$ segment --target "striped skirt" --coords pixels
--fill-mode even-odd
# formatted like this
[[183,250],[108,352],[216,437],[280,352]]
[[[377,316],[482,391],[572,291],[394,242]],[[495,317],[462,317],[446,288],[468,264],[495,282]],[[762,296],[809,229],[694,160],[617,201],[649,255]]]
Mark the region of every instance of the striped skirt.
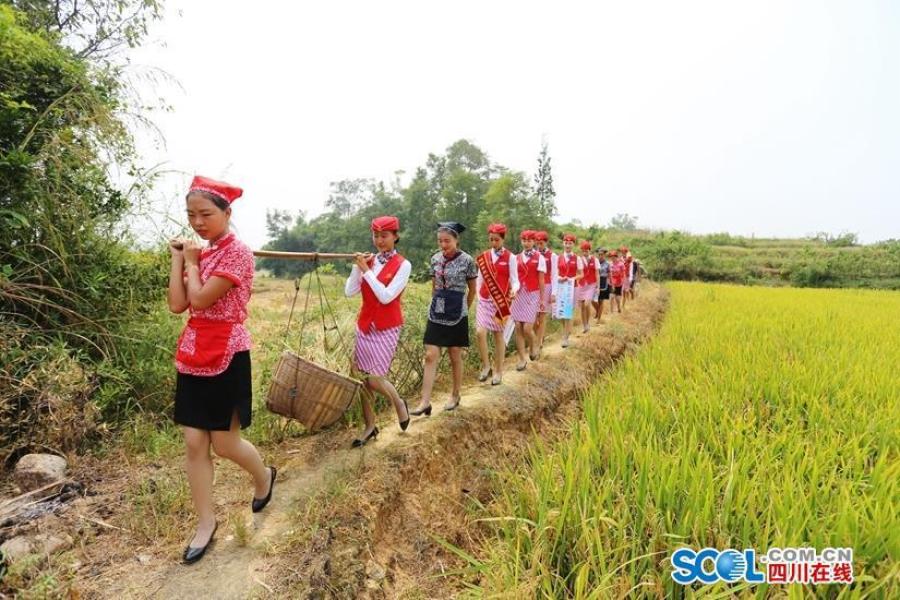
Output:
[[501,331],[502,327],[494,318],[497,311],[496,307],[492,299],[486,299],[479,296],[476,317],[476,326],[485,330],[494,332]]
[[581,285],[580,287],[576,288],[575,295],[576,301],[582,301],[593,302],[597,289],[597,283]]
[[377,330],[372,323],[368,332],[362,332],[357,327],[357,332],[354,353],[354,363],[357,369],[370,375],[385,377],[388,373],[399,341],[402,325],[386,330]]
[[544,309],[539,311],[542,313],[547,313],[547,314],[552,312],[551,302],[552,290],[552,286],[549,282],[545,283],[543,301],[544,299]]
[[511,310],[511,314],[513,319],[518,322],[529,323],[534,323],[536,320],[540,303],[540,294],[539,290],[531,291],[520,289],[512,303]]

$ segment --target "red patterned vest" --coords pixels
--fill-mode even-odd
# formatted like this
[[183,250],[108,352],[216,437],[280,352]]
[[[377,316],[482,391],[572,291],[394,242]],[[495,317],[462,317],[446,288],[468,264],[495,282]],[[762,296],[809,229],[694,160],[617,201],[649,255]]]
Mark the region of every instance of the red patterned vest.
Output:
[[[359,331],[368,332],[372,322],[377,330],[385,330],[394,328],[404,323],[401,304],[402,291],[394,300],[387,304],[381,304],[368,282],[363,278],[361,282],[361,292],[363,300],[357,323]],[[389,284],[405,261],[399,254],[395,254],[382,268],[377,277],[378,281],[385,285]],[[369,264],[370,268],[374,262],[374,258]]]
[[593,285],[597,283],[597,274],[595,258],[592,256],[586,259],[581,257],[585,264],[584,267],[584,278],[581,280],[580,285],[585,286]]
[[[504,248],[497,261],[493,263],[497,284],[504,295],[508,293],[510,288],[510,262],[512,255],[508,250]],[[482,283],[480,291],[480,296],[486,299],[490,299],[490,294],[486,285]],[[488,255],[486,257],[489,264],[494,258],[488,254],[493,253],[493,250],[487,250]]]
[[577,257],[574,253],[570,254],[567,260],[564,253],[559,255],[558,260],[558,278],[566,277],[573,278],[577,276]]
[[548,248],[541,252],[539,249],[538,252],[543,254],[546,262],[546,267],[547,269],[544,275],[544,280],[545,284],[551,284],[552,270],[553,252]]
[[517,259],[519,280],[521,285],[526,291],[532,292],[539,290],[539,276],[538,267],[541,254],[537,251],[533,251],[530,258],[526,259],[523,252]]

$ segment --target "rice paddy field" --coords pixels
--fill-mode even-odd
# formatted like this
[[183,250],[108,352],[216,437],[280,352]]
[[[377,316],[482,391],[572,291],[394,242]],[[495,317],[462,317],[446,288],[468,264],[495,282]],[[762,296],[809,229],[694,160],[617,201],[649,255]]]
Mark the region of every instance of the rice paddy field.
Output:
[[[536,440],[527,463],[500,476],[494,502],[474,510],[485,531],[481,554],[467,559],[475,574],[472,594],[477,597],[590,598],[625,597],[756,597],[899,598],[900,588],[900,294],[893,292],[777,288],[769,289],[694,283],[671,283],[671,310],[655,339],[598,381],[584,398],[584,417],[552,443]],[[756,548],[758,555],[773,547],[853,547],[854,585],[696,584],[686,588],[672,581],[670,558],[673,550],[681,547]]]

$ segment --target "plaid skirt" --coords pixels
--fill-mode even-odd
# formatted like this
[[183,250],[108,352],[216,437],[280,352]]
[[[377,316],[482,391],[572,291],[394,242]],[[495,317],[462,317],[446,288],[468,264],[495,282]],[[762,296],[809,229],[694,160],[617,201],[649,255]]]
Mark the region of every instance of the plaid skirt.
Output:
[[518,322],[529,323],[534,323],[536,320],[540,303],[540,293],[538,290],[530,291],[520,289],[512,303],[511,310],[511,314],[513,319]]
[[544,302],[544,309],[538,312],[547,314],[552,312],[551,301],[552,291],[552,287],[550,283],[546,283],[544,289],[544,294],[543,298]]
[[399,341],[402,325],[385,330],[377,330],[372,323],[368,332],[362,332],[357,327],[357,332],[354,353],[354,363],[357,369],[367,374],[382,377],[388,374]]
[[476,317],[476,326],[492,332],[497,332],[502,330],[501,326],[494,317],[497,311],[496,306],[491,298],[486,299],[479,296]]

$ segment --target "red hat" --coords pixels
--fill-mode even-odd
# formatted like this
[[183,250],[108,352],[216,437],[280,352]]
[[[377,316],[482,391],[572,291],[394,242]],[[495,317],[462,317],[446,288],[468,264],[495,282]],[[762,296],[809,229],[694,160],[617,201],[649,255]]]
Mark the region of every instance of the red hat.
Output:
[[618,255],[617,251],[613,249],[608,252],[608,255],[611,257],[617,257]]
[[190,188],[189,193],[196,191],[206,192],[217,196],[226,201],[229,205],[242,196],[243,192],[241,188],[222,182],[198,175],[193,178]]
[[523,240],[535,240],[537,232],[536,232],[532,230],[523,230],[521,233],[520,238]]
[[504,224],[500,223],[493,223],[488,226],[487,233],[490,234],[498,234],[504,238],[507,232],[507,228]]
[[585,240],[580,244],[580,248],[583,250],[591,250],[592,246],[590,241]]
[[399,219],[395,216],[380,216],[372,220],[371,225],[371,230],[374,232],[390,231],[395,232],[399,231],[400,227]]
[[564,234],[563,239],[564,242],[571,242],[575,243],[577,241],[577,237],[573,234],[567,233],[568,234]]
[[628,248],[628,247],[623,245],[618,249],[624,253],[627,253],[629,249]]
[[535,231],[534,234],[535,238],[534,236],[535,241],[540,241],[547,242],[549,241],[549,237],[547,232],[542,230],[539,231]]

